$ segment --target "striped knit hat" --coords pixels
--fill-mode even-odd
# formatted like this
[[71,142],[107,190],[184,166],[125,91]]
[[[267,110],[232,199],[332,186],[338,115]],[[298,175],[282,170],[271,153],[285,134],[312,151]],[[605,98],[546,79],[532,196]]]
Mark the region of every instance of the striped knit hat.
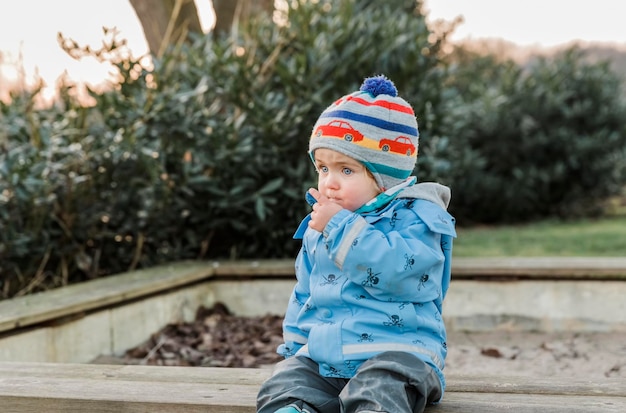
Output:
[[386,190],[402,182],[411,175],[416,163],[419,133],[416,119],[412,108],[405,100],[397,96],[397,89],[389,79],[382,75],[365,79],[360,89],[339,99],[322,112],[314,127],[309,144],[311,157],[317,148],[325,148],[337,151],[363,163],[373,175],[380,188]]

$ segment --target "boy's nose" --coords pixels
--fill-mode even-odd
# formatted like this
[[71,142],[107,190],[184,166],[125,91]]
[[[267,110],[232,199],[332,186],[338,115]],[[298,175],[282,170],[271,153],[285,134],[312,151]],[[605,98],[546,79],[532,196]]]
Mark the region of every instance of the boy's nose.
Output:
[[329,173],[327,177],[326,184],[327,187],[332,188],[337,188],[339,184],[339,180],[336,174],[332,173]]

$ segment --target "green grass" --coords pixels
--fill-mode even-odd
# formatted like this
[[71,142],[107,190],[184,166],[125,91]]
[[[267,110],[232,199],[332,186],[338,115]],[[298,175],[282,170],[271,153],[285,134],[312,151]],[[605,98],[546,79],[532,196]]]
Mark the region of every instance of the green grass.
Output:
[[512,256],[587,256],[592,257],[613,256],[626,257],[626,215],[621,215],[599,219],[587,219],[569,222],[552,220],[517,226],[506,226],[471,228],[457,228],[458,238],[454,241],[453,256],[458,257],[489,257]]

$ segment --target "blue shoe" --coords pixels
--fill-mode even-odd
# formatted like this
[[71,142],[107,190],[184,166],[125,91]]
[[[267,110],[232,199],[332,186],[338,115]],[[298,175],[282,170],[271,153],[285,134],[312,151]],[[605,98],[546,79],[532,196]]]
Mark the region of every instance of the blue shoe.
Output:
[[287,406],[275,411],[275,413],[301,413],[301,410],[300,410],[293,406]]

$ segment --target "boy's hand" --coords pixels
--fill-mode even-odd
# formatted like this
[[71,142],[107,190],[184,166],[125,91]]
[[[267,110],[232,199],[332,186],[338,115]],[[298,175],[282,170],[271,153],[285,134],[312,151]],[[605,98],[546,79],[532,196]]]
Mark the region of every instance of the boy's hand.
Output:
[[309,227],[320,232],[323,232],[323,230],[329,221],[335,214],[343,209],[341,206],[331,201],[325,196],[320,193],[317,189],[311,188],[308,192],[318,201],[312,206],[313,210],[311,213],[311,219],[308,224]]

